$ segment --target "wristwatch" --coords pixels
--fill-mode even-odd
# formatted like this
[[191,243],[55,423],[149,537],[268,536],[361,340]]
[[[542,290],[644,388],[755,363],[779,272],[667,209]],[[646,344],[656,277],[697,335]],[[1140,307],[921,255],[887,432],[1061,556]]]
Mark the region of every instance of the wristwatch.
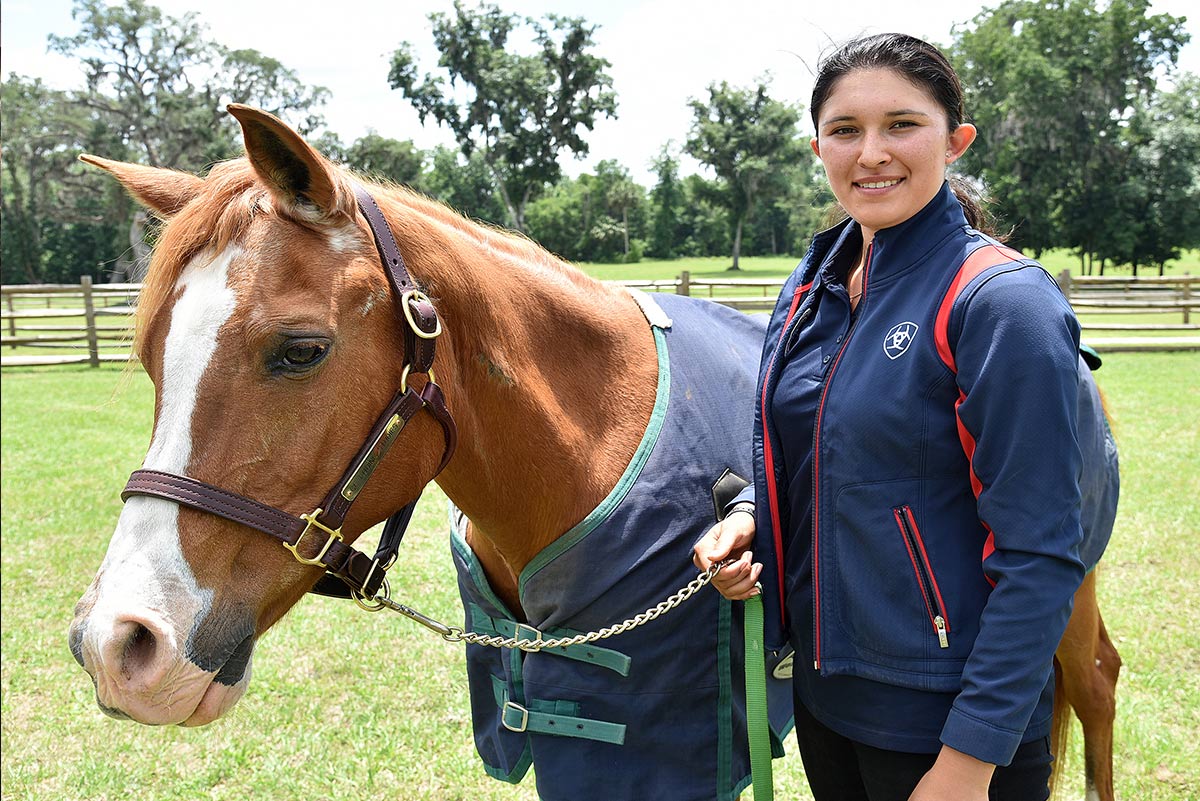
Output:
[[730,509],[726,516],[727,518],[735,512],[743,512],[749,514],[753,517],[755,514],[755,503],[748,501],[744,501],[736,504]]

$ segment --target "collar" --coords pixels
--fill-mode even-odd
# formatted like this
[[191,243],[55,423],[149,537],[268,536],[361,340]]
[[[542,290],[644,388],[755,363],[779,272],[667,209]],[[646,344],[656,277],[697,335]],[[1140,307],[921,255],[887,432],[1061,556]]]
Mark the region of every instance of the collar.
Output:
[[898,225],[877,232],[873,242],[871,258],[872,282],[876,284],[893,276],[901,274],[925,259],[947,235],[968,225],[960,203],[948,182],[944,182],[938,193],[916,214]]

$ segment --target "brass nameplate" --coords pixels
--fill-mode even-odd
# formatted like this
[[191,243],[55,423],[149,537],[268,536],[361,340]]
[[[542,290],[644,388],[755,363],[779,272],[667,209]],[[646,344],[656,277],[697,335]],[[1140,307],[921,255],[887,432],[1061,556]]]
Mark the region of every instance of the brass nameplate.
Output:
[[361,491],[402,430],[405,424],[397,414],[392,417],[379,435],[364,459],[360,463],[341,491],[341,495],[348,501],[353,501]]

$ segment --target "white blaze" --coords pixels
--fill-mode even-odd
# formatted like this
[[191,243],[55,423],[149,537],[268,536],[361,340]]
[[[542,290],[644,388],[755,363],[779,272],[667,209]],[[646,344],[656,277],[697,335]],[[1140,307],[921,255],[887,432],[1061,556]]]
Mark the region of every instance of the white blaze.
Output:
[[[123,508],[99,575],[96,597],[86,637],[105,638],[118,616],[133,614],[154,618],[173,639],[172,645],[181,652],[196,620],[208,610],[212,592],[200,589],[182,551],[177,523],[178,505],[165,500],[144,496],[132,496]],[[201,381],[216,347],[218,333],[233,311],[237,300],[227,281],[229,263],[242,251],[233,246],[219,255],[196,258],[182,273],[175,287],[183,292],[173,308],[170,328],[165,343],[158,420],[143,467],[182,475],[190,461],[192,418]]]

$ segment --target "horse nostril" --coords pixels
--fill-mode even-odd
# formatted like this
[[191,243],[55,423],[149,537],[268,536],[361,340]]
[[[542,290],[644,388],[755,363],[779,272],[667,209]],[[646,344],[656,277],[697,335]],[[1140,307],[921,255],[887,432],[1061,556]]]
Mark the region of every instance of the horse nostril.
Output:
[[72,626],[69,631],[69,648],[74,658],[81,666],[85,666],[83,651],[83,638],[85,625],[81,624]]
[[123,675],[128,679],[146,671],[153,665],[157,644],[157,638],[151,630],[141,623],[133,623],[133,627],[127,639],[122,653],[121,668]]

